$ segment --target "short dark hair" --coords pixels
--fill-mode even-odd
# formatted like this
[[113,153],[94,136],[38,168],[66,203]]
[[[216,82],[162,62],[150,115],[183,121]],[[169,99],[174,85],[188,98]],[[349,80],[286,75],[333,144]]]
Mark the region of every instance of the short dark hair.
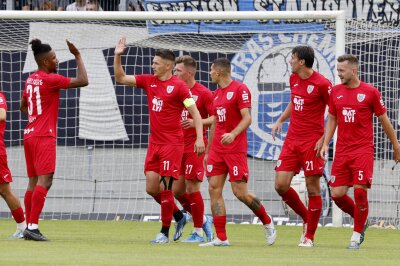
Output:
[[226,71],[226,72],[230,73],[231,71],[231,64],[229,60],[230,59],[224,58],[218,58],[213,61],[214,68],[215,67],[219,67]]
[[305,65],[309,68],[312,68],[314,61],[315,56],[314,53],[314,49],[310,46],[308,46],[304,45],[306,46],[297,46],[292,49],[292,54],[296,55],[300,60],[304,60],[305,61]]
[[166,49],[160,49],[156,50],[156,51],[155,55],[161,57],[163,59],[169,60],[170,61],[175,62],[175,55],[172,50]]
[[191,56],[187,55],[182,55],[184,56],[180,56],[175,59],[175,64],[178,64],[183,63],[185,67],[191,67],[195,69],[197,68],[197,64],[196,62]]
[[35,58],[40,55],[46,53],[47,53],[52,50],[51,46],[49,44],[43,43],[38,39],[34,39],[30,41],[29,44],[31,44],[32,50],[35,57]]
[[358,66],[359,62],[358,58],[355,56],[351,54],[346,54],[339,56],[337,59],[338,62],[340,63],[346,61],[347,61],[352,64],[354,64]]

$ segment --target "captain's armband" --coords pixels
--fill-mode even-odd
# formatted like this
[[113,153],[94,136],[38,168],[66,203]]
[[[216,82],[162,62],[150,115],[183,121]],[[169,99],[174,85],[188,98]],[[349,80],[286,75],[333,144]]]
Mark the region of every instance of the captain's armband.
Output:
[[195,104],[195,102],[193,98],[188,98],[183,101],[183,102],[186,108],[191,106]]

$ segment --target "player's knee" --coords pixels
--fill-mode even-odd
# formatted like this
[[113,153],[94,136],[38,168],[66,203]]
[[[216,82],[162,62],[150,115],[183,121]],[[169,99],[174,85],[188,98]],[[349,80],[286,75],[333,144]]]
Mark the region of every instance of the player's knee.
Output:
[[222,194],[222,188],[218,187],[220,186],[212,185],[210,184],[208,189],[210,196],[215,195]]
[[158,195],[159,191],[152,188],[146,188],[146,193],[151,196],[154,197]]
[[282,195],[288,191],[290,187],[289,185],[288,187],[288,185],[277,182],[275,182],[275,188],[276,192],[280,195]]

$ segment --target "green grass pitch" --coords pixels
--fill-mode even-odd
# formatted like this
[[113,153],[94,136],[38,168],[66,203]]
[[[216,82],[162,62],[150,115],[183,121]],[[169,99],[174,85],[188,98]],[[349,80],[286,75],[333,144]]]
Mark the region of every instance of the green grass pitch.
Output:
[[[278,237],[276,243],[272,246],[266,246],[261,225],[227,225],[227,232],[232,247],[200,247],[196,244],[191,244],[176,242],[163,245],[153,245],[148,242],[159,232],[161,224],[157,222],[97,221],[40,221],[40,230],[51,240],[47,242],[37,242],[21,240],[5,240],[15,229],[15,224],[10,220],[0,220],[0,265],[154,265],[160,266],[167,265],[215,265],[219,266],[228,265],[232,266],[239,265],[339,265],[400,265],[400,231],[369,228],[366,233],[366,239],[359,251],[351,251],[346,249],[352,230],[348,228],[319,228],[316,235],[315,247],[311,249],[302,249],[297,246],[301,231],[301,227],[277,226]],[[183,238],[188,236],[193,227],[190,222],[185,229]],[[171,236],[175,229],[171,228]]]

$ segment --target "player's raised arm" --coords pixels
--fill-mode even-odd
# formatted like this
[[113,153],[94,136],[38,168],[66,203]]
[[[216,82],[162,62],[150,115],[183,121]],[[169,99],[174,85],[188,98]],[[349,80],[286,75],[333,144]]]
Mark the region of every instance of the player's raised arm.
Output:
[[66,40],[68,47],[70,51],[75,57],[76,62],[77,66],[77,76],[76,78],[72,78],[70,83],[67,88],[72,88],[83,87],[87,86],[89,84],[88,79],[87,73],[81,56],[79,51],[73,43],[68,40]]
[[114,73],[116,82],[120,83],[120,84],[132,86],[136,86],[136,80],[135,76],[130,76],[126,75],[121,63],[121,56],[124,52],[126,47],[126,37],[121,37],[117,45],[116,46],[114,53],[115,53],[114,58]]

